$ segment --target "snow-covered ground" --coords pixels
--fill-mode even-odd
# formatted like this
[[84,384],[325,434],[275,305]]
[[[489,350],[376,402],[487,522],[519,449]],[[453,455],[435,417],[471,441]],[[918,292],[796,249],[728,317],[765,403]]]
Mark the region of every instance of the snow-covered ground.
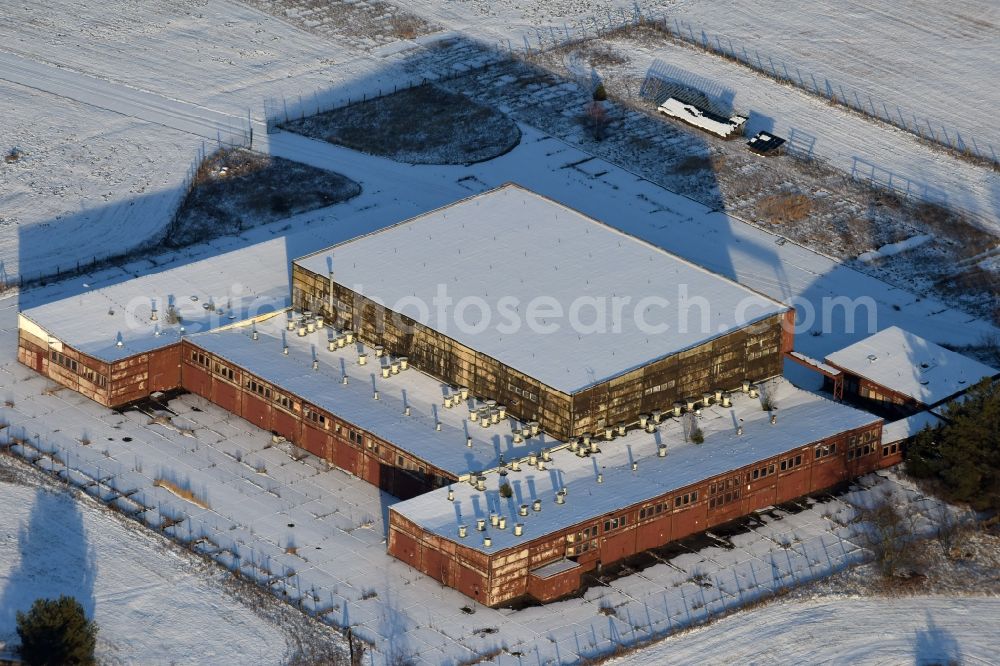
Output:
[[4,508],[0,513],[0,649],[16,646],[15,613],[27,610],[37,597],[75,596],[98,625],[98,656],[103,664],[282,663],[296,649],[296,632],[303,638],[319,633],[335,646],[340,638],[275,599],[240,592],[241,587],[225,572],[134,523],[72,493],[12,460],[0,460],[0,494]]
[[734,62],[699,50],[689,45],[651,38],[643,40],[623,38],[610,40],[629,61],[626,65],[607,68],[613,73],[628,71],[638,79],[658,70],[675,81],[697,80],[710,89],[719,89],[731,92],[729,101],[737,113],[748,115],[747,136],[764,130],[792,140],[794,149],[811,151],[812,156],[826,160],[830,165],[851,176],[920,200],[937,202],[966,211],[1000,236],[1000,193],[996,172],[982,166],[964,161],[902,130],[877,123],[796,88],[778,83]]
[[242,5],[221,0],[162,2],[49,2],[43,11],[27,2],[6,6],[0,26],[0,107],[5,121],[0,125],[0,152],[19,146],[27,155],[16,163],[0,165],[0,279],[33,278],[121,253],[157,237],[166,226],[181,197],[186,176],[204,145],[211,150],[219,139],[243,139],[251,116],[258,136],[262,136],[265,101],[301,108],[323,101],[316,94],[336,86],[335,99],[374,93],[405,81],[391,66],[398,58],[361,55]]
[[651,664],[918,664],[996,664],[997,642],[995,628],[1000,622],[1000,597],[907,596],[879,598],[856,598],[820,597],[808,600],[782,601],[738,613],[608,662],[608,666],[637,666]]
[[700,30],[732,39],[732,43],[799,67],[804,77],[813,74],[823,86],[823,80],[870,93],[874,97],[936,122],[935,131],[940,135],[942,122],[954,141],[956,129],[967,142],[974,136],[979,143],[991,143],[1000,156],[1000,130],[994,120],[1000,101],[1000,92],[995,84],[1000,56],[1000,6],[992,0],[956,0],[952,2],[912,0],[903,4],[857,0],[817,0],[796,5],[793,11],[781,0],[747,3],[736,0],[678,0],[663,5],[667,16],[690,22],[697,37]]
[[780,73],[783,62],[796,77],[796,67],[807,82],[814,76],[822,90],[827,79],[835,90],[838,85],[870,94],[878,105],[883,100],[894,113],[897,105],[907,114],[932,121],[934,134],[941,134],[942,124],[954,142],[957,130],[968,144],[973,137],[982,149],[991,144],[1000,156],[1000,132],[993,121],[1000,96],[994,84],[996,63],[1000,58],[1000,8],[990,0],[959,0],[947,3],[919,0],[900,5],[849,0],[820,0],[793,6],[779,0],[749,3],[732,0],[641,0],[637,2],[618,0],[467,0],[461,3],[442,3],[431,0],[409,0],[405,5],[447,27],[500,40],[511,39],[514,46],[535,45],[541,32],[544,44],[562,38],[564,26],[576,37],[581,30],[623,23],[638,7],[645,15],[678,21],[686,33],[714,44],[717,35],[726,48],[746,49],[753,59],[757,53],[766,65],[771,59]]

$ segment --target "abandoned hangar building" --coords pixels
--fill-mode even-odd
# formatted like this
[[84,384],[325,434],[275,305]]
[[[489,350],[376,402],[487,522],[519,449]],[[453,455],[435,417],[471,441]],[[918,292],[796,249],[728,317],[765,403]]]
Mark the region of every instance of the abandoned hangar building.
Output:
[[[31,308],[20,313],[18,360],[44,375],[110,408],[120,409],[160,392],[188,390],[401,499],[389,508],[388,553],[485,605],[496,606],[527,596],[547,602],[578,590],[584,572],[902,460],[900,446],[882,446],[882,418],[792,386],[782,375],[783,362],[792,352],[793,309],[516,185],[507,185],[292,261],[289,277],[287,248],[279,239]],[[515,299],[514,314],[541,296],[563,305],[578,297],[629,296],[634,305],[682,284],[690,298],[704,298],[701,325],[648,332],[637,317],[611,315],[610,331],[585,333],[555,324],[552,308],[536,310],[545,328],[491,326],[485,309],[468,307],[473,323],[465,326],[413,306],[431,302],[444,284],[456,307],[465,299]],[[661,318],[677,309],[660,307]]]

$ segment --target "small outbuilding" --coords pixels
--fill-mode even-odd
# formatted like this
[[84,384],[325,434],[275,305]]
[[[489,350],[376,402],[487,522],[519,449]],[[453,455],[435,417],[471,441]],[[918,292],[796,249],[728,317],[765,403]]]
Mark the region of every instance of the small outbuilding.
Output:
[[906,415],[941,405],[959,397],[981,380],[1000,376],[1000,371],[900,328],[892,326],[827,356],[826,363],[844,372],[844,389],[846,394],[901,415]]

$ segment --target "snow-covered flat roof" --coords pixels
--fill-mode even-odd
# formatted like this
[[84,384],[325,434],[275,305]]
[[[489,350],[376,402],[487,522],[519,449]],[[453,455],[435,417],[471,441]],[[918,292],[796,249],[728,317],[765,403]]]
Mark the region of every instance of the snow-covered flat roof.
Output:
[[925,428],[934,428],[942,424],[943,420],[929,411],[922,411],[900,420],[884,423],[881,442],[884,445],[902,441],[914,436]]
[[[848,430],[879,422],[881,418],[803,390],[780,378],[765,382],[762,390],[776,403],[777,422],[772,425],[760,399],[734,393],[731,409],[715,405],[702,410],[700,416],[665,419],[655,434],[636,429],[622,438],[600,443],[601,452],[582,459],[565,447],[553,453],[544,471],[522,464],[521,471],[509,471],[505,478],[495,471],[487,474],[487,490],[481,493],[467,483],[454,484],[455,501],[448,501],[445,487],[391,506],[391,510],[433,533],[486,553],[493,553],[660,496],[730,470],[740,468]],[[704,435],[704,444],[698,445],[686,441],[685,431],[694,417]],[[517,515],[520,504],[532,504],[535,499],[541,500],[541,511],[528,510],[528,516]],[[506,530],[492,527],[489,520],[491,512],[507,517]],[[513,497],[502,498],[498,489],[505,479],[512,487]],[[475,530],[478,517],[487,519],[486,533]],[[668,456],[658,458],[657,451],[660,442],[667,444]],[[565,504],[555,502],[557,491],[566,488]],[[513,524],[523,523],[523,536],[513,535]],[[468,525],[468,537],[458,537],[458,525]],[[485,534],[492,538],[491,547],[482,545]],[[743,434],[735,432],[742,419]],[[599,473],[604,477],[601,483],[596,480]]]
[[[268,319],[191,336],[191,342],[269,382],[392,444],[435,467],[459,476],[496,467],[501,454],[508,461],[559,444],[543,433],[515,444],[512,430],[522,425],[509,418],[487,428],[469,422],[468,403],[446,409],[442,402],[448,386],[412,367],[384,380],[381,375],[381,361],[372,349],[363,347],[367,354],[367,365],[358,364],[358,345],[352,344],[329,352],[327,342],[331,329],[326,327],[302,337],[285,330],[288,315],[280,313]],[[290,348],[287,355],[281,353],[284,343]],[[257,329],[258,339],[252,340],[252,329]],[[344,374],[348,375],[348,385],[341,382]],[[404,414],[406,405],[410,407],[410,416]],[[436,430],[436,422],[441,422],[441,431]],[[320,363],[313,369],[313,357]],[[380,399],[373,399],[376,389]],[[472,447],[466,444],[471,435]]]
[[[787,309],[780,303],[544,197],[514,185],[508,185],[297,260],[304,269],[326,276],[332,264],[336,282],[412,317],[467,346],[569,394]],[[442,288],[455,307],[444,310],[435,307]],[[489,321],[475,302],[485,303]],[[459,316],[469,325],[458,325]]]
[[[153,273],[25,310],[20,315],[42,328],[52,339],[105,362],[112,362],[178,342],[182,334],[190,334],[226,325],[277,309],[286,308],[289,303],[289,258],[283,239],[277,239],[157,273]],[[180,317],[180,322],[171,322],[167,312],[171,302]],[[155,322],[151,317],[154,304],[158,314]]]
[[827,356],[826,361],[846,371],[903,395],[910,397],[923,404],[933,406],[969,388],[982,379],[1000,374],[998,370],[897,327],[893,326]]

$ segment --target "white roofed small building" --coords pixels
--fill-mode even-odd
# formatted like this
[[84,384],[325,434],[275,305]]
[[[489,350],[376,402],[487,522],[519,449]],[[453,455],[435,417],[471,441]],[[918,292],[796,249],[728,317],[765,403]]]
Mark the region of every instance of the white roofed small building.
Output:
[[1000,376],[1000,371],[959,353],[952,351],[893,325],[827,356],[826,363],[844,373],[844,386],[845,394],[871,406],[903,416],[942,405],[959,397],[980,381]]

